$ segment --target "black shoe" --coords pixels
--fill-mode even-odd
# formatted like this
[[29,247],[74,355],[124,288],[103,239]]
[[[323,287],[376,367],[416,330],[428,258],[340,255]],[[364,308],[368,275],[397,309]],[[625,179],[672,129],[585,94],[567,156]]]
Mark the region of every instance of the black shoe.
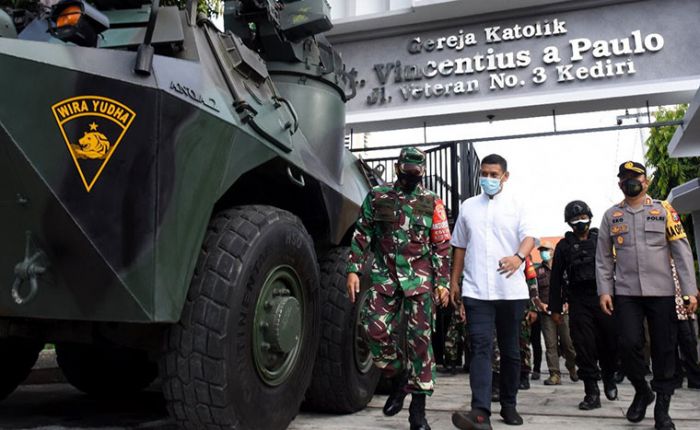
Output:
[[506,424],[511,425],[523,425],[523,419],[517,411],[515,406],[503,405],[501,409],[500,414]]
[[425,410],[426,394],[413,393],[412,396],[412,400],[409,407],[409,416],[410,430],[431,430],[425,415]]
[[540,378],[540,372],[535,372],[533,371],[531,376],[531,380],[539,380]]
[[584,380],[585,394],[584,400],[578,404],[578,408],[581,410],[591,410],[596,409],[601,407],[600,398],[600,393],[597,381],[593,380]]
[[620,384],[624,380],[625,376],[623,372],[621,371],[616,371],[614,374],[614,381],[616,384]]
[[674,430],[675,426],[671,418],[668,413],[671,398],[672,397],[668,394],[657,393],[656,403],[654,409],[655,429],[660,430]]
[[437,372],[443,374],[443,376],[447,376],[447,377],[456,375],[457,373],[457,369],[455,365],[451,364],[451,365],[442,366],[442,367],[437,369]]
[[603,380],[604,390],[605,395],[608,400],[613,401],[618,398],[618,391],[617,386],[613,378]]
[[454,426],[462,430],[492,430],[488,413],[480,410],[473,410],[468,413],[460,412],[454,412],[452,415],[452,422]]
[[393,383],[393,388],[391,393],[387,399],[383,408],[383,414],[386,416],[393,416],[399,413],[403,407],[404,400],[407,394],[405,387],[407,383],[407,376],[403,375],[394,378]]
[[525,372],[522,372],[520,378],[520,382],[519,389],[522,390],[530,390],[529,374]]
[[645,380],[633,382],[635,389],[635,395],[631,404],[626,413],[626,417],[630,422],[637,423],[643,420],[645,416],[647,408],[654,401],[655,397],[648,384]]

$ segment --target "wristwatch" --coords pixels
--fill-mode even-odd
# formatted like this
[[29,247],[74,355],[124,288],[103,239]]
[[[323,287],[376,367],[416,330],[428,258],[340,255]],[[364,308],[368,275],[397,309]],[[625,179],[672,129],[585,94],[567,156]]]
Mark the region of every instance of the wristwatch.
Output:
[[513,255],[516,256],[519,258],[520,258],[521,262],[524,262],[526,258],[519,252],[517,252]]

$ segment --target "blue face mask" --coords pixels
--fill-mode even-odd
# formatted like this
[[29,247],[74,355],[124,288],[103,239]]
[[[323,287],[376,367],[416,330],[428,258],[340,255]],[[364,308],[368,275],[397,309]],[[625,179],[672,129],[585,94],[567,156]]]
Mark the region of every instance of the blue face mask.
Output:
[[483,191],[488,195],[492,196],[496,194],[500,191],[501,186],[501,182],[500,178],[494,178],[480,177],[480,185]]
[[541,252],[540,250],[540,255],[543,261],[549,261],[551,258],[551,254],[549,250],[542,250]]

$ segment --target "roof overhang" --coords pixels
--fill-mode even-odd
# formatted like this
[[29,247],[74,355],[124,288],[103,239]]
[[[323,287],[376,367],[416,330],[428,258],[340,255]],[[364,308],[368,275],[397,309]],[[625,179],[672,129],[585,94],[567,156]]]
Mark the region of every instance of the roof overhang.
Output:
[[700,90],[698,90],[685,115],[683,125],[678,127],[671,141],[668,146],[668,152],[671,157],[676,158],[696,156],[700,156]]
[[690,213],[700,211],[700,178],[697,178],[673,188],[669,194],[668,200],[679,213]]

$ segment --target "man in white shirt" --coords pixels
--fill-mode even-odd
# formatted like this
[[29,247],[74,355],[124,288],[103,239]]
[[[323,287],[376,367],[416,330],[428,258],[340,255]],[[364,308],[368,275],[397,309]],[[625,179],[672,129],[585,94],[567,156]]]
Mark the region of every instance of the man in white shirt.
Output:
[[[472,355],[470,371],[470,382],[472,397],[470,412],[456,411],[452,417],[453,424],[460,429],[491,430],[490,419],[492,383],[491,368],[493,333],[495,327],[501,355],[500,390],[501,415],[506,424],[521,425],[523,421],[516,409],[516,400],[520,376],[520,353],[518,339],[520,326],[529,297],[528,289],[523,271],[523,263],[535,245],[535,233],[522,199],[507,190],[505,184],[509,177],[506,159],[494,153],[482,159],[480,171],[481,194],[466,200],[461,206],[451,242],[454,252],[450,286],[452,303],[457,307],[464,305],[468,324]],[[460,289],[459,280],[463,274],[463,281]]]

